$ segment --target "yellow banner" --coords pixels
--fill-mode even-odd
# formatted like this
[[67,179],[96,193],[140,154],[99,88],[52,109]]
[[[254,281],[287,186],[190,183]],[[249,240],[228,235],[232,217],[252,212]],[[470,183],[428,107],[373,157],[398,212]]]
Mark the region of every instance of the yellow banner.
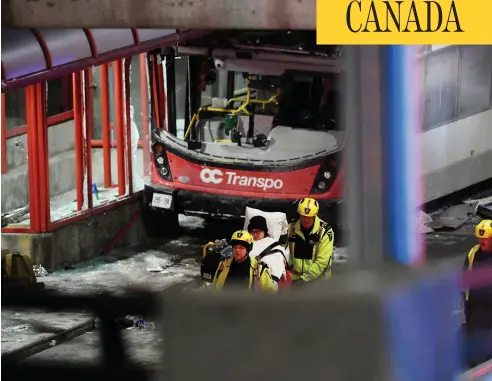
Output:
[[492,44],[492,0],[399,0],[317,0],[317,43],[330,45],[347,44],[355,45],[374,44],[380,45],[437,44]]

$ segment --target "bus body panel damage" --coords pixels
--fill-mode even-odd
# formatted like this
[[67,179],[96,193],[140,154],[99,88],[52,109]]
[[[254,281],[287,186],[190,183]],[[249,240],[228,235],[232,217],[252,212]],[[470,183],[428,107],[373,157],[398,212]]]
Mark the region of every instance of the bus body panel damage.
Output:
[[[153,128],[150,172],[151,180],[144,190],[144,224],[151,235],[168,235],[178,228],[178,214],[196,215],[208,218],[241,219],[247,206],[266,211],[281,211],[294,218],[297,200],[307,197],[315,197],[321,205],[320,217],[335,226],[338,221],[337,207],[340,202],[345,134],[337,118],[341,61],[340,50],[333,47],[324,49],[315,45],[315,35],[277,32],[261,33],[254,31],[227,31],[211,37],[189,42],[159,59],[150,57],[150,62],[155,66],[162,59],[166,72],[167,84],[165,97],[152,97],[153,114],[166,116],[166,121],[160,121]],[[172,81],[180,66],[181,80],[185,82],[186,97],[182,108],[176,108],[176,89],[178,84]],[[151,75],[159,69],[151,68]],[[235,65],[239,59],[243,66]]]

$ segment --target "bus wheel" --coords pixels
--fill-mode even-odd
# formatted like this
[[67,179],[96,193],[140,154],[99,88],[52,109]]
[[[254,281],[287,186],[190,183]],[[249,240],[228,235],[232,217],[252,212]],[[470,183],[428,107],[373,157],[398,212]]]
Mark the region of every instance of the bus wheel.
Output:
[[153,238],[172,238],[176,237],[179,233],[179,214],[175,212],[171,211],[161,212],[150,209],[144,208],[142,214],[142,221],[148,237]]

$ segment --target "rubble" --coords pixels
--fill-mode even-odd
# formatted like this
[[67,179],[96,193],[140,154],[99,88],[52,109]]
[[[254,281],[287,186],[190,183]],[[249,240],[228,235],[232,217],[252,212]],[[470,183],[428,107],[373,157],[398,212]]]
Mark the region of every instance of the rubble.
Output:
[[333,250],[333,259],[335,263],[344,263],[348,261],[347,247],[334,247]]
[[48,272],[42,265],[38,264],[37,265],[33,265],[33,271],[37,278],[42,277],[48,276],[49,274]]
[[432,217],[428,214],[420,210],[419,210],[417,214],[417,222],[420,234],[426,234],[434,232],[434,231],[435,230],[428,225],[432,223]]
[[477,214],[478,214],[482,217],[488,219],[492,219],[492,202],[488,202],[490,203],[479,205],[478,204],[477,210]]
[[446,209],[431,223],[429,225],[432,229],[437,230],[454,230],[458,229],[466,223],[472,219],[476,212],[478,203],[464,203],[462,204],[455,205]]

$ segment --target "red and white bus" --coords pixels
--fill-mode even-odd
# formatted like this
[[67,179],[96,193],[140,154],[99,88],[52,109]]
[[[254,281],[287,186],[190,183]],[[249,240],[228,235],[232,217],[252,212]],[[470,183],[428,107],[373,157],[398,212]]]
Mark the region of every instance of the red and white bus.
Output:
[[337,115],[341,69],[340,49],[333,46],[315,46],[315,32],[243,31],[221,31],[180,45],[173,51],[158,59],[165,61],[166,109],[159,112],[166,115],[165,128],[153,128],[151,152],[151,179],[144,189],[144,223],[149,235],[164,235],[174,233],[179,226],[178,215],[182,214],[221,218],[242,218],[246,206],[269,211],[282,211],[293,216],[296,201],[304,197],[314,197],[321,203],[321,217],[335,225],[337,217],[336,208],[341,199],[342,167],[342,153],[346,136],[338,121]]

